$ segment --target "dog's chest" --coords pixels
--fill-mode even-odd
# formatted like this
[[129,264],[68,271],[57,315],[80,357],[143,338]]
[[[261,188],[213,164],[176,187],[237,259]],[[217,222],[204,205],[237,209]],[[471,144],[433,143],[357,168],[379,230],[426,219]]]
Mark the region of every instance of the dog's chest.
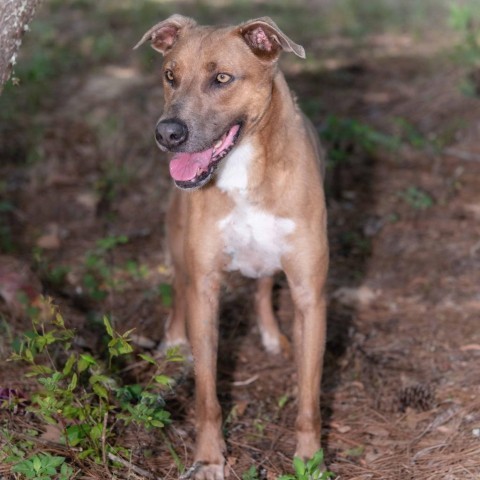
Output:
[[251,159],[252,149],[248,144],[232,153],[220,174],[217,185],[233,199],[236,204],[230,213],[219,221],[218,225],[223,242],[227,261],[225,269],[229,271],[239,271],[246,276],[256,278],[270,275],[281,269],[281,258],[290,249],[289,236],[295,229],[295,224],[291,219],[274,215],[254,205],[250,202],[246,193],[248,178],[248,167]]
[[273,274],[281,268],[281,256],[289,250],[288,236],[294,231],[295,225],[292,220],[275,216],[253,206],[243,199],[234,208],[231,213],[218,222],[224,243],[224,252],[228,258],[226,270],[231,271],[239,271],[246,276],[256,278]]

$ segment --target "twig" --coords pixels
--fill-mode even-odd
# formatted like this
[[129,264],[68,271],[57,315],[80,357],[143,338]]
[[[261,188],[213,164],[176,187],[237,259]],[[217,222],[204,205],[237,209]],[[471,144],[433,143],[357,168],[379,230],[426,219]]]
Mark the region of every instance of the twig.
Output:
[[456,149],[454,148],[446,148],[448,149],[444,149],[442,153],[445,155],[455,157],[461,160],[467,161],[480,162],[480,155],[475,153]]
[[117,462],[139,475],[145,477],[149,479],[157,480],[161,480],[160,477],[157,477],[151,473],[145,470],[110,452],[108,452],[108,458],[113,461]]
[[259,377],[259,376],[260,375],[256,374],[251,377],[243,381],[238,381],[232,382],[232,385],[238,387],[242,386],[246,386],[250,384],[255,382]]
[[102,436],[101,438],[102,442],[102,458],[105,469],[108,476],[111,477],[111,474],[108,467],[107,457],[106,440],[106,434],[108,417],[108,413],[107,411],[104,415],[103,423]]

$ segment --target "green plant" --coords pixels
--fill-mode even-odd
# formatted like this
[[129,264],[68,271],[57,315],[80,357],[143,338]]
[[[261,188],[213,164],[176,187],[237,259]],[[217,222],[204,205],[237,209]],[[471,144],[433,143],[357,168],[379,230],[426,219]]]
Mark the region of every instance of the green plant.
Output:
[[449,19],[449,23],[453,29],[460,33],[461,37],[461,41],[457,47],[457,55],[464,61],[469,64],[477,64],[480,60],[480,37],[479,33],[480,17],[480,10],[478,5],[468,4],[460,4],[452,2],[450,6]]
[[85,272],[83,276],[83,283],[89,295],[95,300],[102,300],[107,298],[109,288],[119,288],[120,283],[115,280],[114,269],[107,260],[107,254],[115,248],[128,242],[128,237],[124,235],[118,236],[110,236],[100,239],[96,243],[96,247],[86,253],[84,261]]
[[159,285],[158,289],[158,293],[161,299],[161,302],[164,307],[169,308],[172,306],[173,302],[173,290],[171,285],[169,284],[163,283]]
[[[461,63],[477,69],[480,64],[480,37],[479,33],[480,19],[480,10],[477,4],[460,4],[451,2],[449,16],[449,22],[452,28],[458,32],[461,38],[455,49],[455,56]],[[475,72],[462,80],[459,87],[461,92],[466,96],[477,97],[479,93],[478,86],[478,82],[476,72]]]
[[49,453],[39,453],[19,462],[12,467],[12,472],[22,474],[25,478],[35,480],[49,480],[54,478],[60,480],[67,480],[73,476],[73,468],[66,463],[65,462],[65,457],[59,456],[55,456]]
[[398,139],[384,134],[363,123],[353,119],[345,118],[341,118],[331,115],[326,120],[320,131],[320,136],[327,146],[328,154],[328,166],[334,167],[347,161],[353,155],[370,155],[379,147],[390,149],[396,149],[399,145]]
[[424,210],[429,208],[434,205],[434,201],[432,197],[427,193],[419,188],[415,186],[411,186],[404,190],[405,191],[400,192],[400,196],[413,208],[417,210]]
[[288,474],[280,476],[278,480],[326,480],[335,477],[333,473],[328,471],[324,471],[324,457],[323,450],[319,450],[311,459],[304,461],[296,456],[293,461],[294,474]]
[[252,465],[247,471],[242,474],[242,480],[259,480],[258,472],[256,466]]
[[[66,328],[62,315],[50,300],[43,300],[32,316],[33,331],[26,334],[16,353],[12,354],[10,361],[24,361],[30,366],[27,375],[36,379],[38,389],[31,397],[27,410],[45,423],[55,425],[61,433],[63,443],[69,448],[75,448],[76,452],[72,456],[80,461],[88,459],[105,465],[109,464],[109,455],[121,455],[123,449],[116,445],[116,425],[120,420],[125,425],[134,424],[147,428],[161,428],[169,423],[170,418],[161,395],[162,390],[171,386],[171,379],[161,373],[167,361],[180,361],[184,359],[174,350],[169,352],[165,361],[161,362],[147,355],[139,355],[142,359],[153,366],[154,373],[146,386],[119,385],[119,380],[112,373],[117,358],[130,355],[133,351],[129,338],[131,330],[121,334],[115,331],[107,317],[103,319],[108,339],[108,367],[90,354],[72,350],[73,330]],[[35,465],[41,460],[43,465],[48,463],[46,459],[37,459]]]

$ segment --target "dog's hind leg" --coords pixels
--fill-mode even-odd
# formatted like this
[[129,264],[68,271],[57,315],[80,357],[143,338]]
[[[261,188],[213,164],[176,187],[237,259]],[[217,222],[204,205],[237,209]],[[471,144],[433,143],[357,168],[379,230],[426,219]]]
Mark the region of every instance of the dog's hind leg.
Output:
[[268,352],[276,354],[281,353],[290,357],[291,351],[290,343],[286,337],[280,331],[277,320],[274,313],[272,303],[272,290],[274,282],[273,277],[262,277],[257,282],[257,291],[255,297],[255,301],[257,320],[261,335],[262,343],[264,347]]

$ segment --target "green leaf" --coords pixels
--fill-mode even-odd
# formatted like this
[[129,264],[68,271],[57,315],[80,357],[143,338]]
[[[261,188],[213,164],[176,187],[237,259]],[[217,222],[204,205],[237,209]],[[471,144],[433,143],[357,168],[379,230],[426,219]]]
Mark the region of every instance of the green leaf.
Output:
[[26,360],[31,363],[35,362],[34,361],[34,357],[32,351],[30,349],[26,349],[24,353],[25,360]]
[[42,469],[42,462],[39,456],[37,455],[36,455],[31,459],[32,461],[32,466],[35,471],[38,472]]
[[113,338],[109,343],[108,346],[111,357],[128,354],[133,352],[133,347],[128,341],[121,337]]
[[88,435],[91,429],[90,425],[86,424],[80,424],[74,425],[67,426],[66,430],[68,443],[72,447],[76,446],[82,442]]
[[20,473],[26,475],[32,471],[32,463],[28,460],[23,460],[22,462],[18,463],[12,467],[12,472],[16,473]]
[[108,335],[113,338],[114,336],[114,331],[110,322],[110,321],[107,316],[104,316],[103,319],[104,324]]
[[110,380],[109,376],[98,374],[95,375],[92,375],[89,380],[90,385],[93,385],[97,383],[101,383],[104,384],[109,382]]
[[53,323],[58,327],[64,328],[65,327],[63,318],[61,314],[59,313],[58,312],[55,316]]
[[163,283],[159,285],[158,290],[161,300],[163,306],[167,308],[171,307],[173,303],[173,290],[171,285],[169,284]]
[[296,456],[293,460],[293,465],[297,476],[302,476],[305,474],[306,468],[305,464],[301,458],[297,457]]
[[26,374],[27,377],[31,377],[39,375],[50,375],[53,373],[53,369],[47,366],[43,365],[35,365],[30,367],[30,372]]
[[98,383],[95,383],[92,388],[99,398],[103,398],[104,400],[108,401],[108,390],[102,385]]
[[123,333],[121,336],[123,339],[128,340],[128,336],[129,337],[131,333],[135,331],[135,328],[131,328],[133,329],[130,329]]
[[324,454],[322,449],[320,449],[320,450],[316,452],[314,456],[307,463],[307,465],[311,472],[311,469],[316,469],[321,467],[323,463],[324,458]]
[[99,423],[94,426],[93,427],[90,432],[90,436],[92,439],[97,440],[101,438],[103,433],[103,424]]
[[181,362],[185,361],[185,357],[180,353],[180,347],[178,346],[174,346],[169,348],[168,347],[166,354],[166,358],[168,362]]
[[76,357],[74,353],[72,353],[65,364],[63,371],[64,376],[65,375],[69,375],[75,363]]
[[96,360],[90,355],[86,354],[81,354],[79,359],[77,368],[79,373],[81,373],[86,370],[89,366],[97,364]]
[[71,382],[70,383],[67,388],[67,390],[71,392],[76,388],[77,384],[78,378],[76,373],[75,372],[72,376]]
[[173,379],[165,375],[159,375],[154,377],[155,382],[156,382],[161,385],[166,386],[167,386],[173,383],[174,382]]
[[96,452],[94,450],[93,448],[89,448],[77,453],[77,455],[80,460],[83,460],[89,457]]
[[147,354],[139,354],[139,357],[145,361],[153,365],[156,365],[157,363],[154,357],[151,356]]

